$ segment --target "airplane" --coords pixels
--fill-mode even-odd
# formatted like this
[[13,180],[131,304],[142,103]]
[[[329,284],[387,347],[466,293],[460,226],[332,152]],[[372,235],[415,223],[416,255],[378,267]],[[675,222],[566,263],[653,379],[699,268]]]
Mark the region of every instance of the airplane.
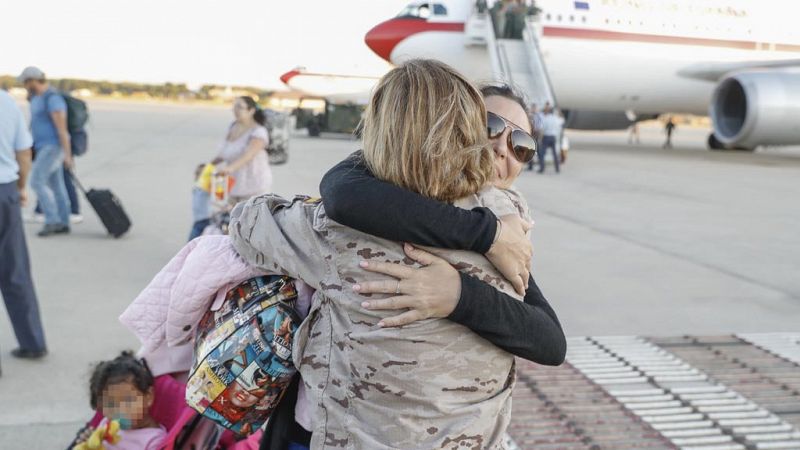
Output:
[[759,145],[800,145],[800,29],[793,25],[792,2],[728,0],[536,0],[537,17],[526,21],[523,40],[514,42],[496,37],[485,2],[465,0],[442,0],[435,2],[412,2],[397,16],[375,26],[365,35],[365,43],[379,56],[395,65],[411,58],[434,58],[449,64],[475,81],[509,80],[535,98],[551,101],[566,112],[568,129],[622,129],[636,121],[654,117],[663,113],[682,113],[710,115],[714,129],[708,140],[708,148],[753,150]]

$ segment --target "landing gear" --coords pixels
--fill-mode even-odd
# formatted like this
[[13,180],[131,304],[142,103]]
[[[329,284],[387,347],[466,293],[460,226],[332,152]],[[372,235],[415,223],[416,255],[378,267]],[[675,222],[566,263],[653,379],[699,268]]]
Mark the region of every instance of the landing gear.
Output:
[[745,147],[739,146],[735,147],[727,146],[718,140],[715,135],[711,133],[708,138],[707,143],[709,150],[716,151],[740,151],[753,152],[755,149],[755,147]]

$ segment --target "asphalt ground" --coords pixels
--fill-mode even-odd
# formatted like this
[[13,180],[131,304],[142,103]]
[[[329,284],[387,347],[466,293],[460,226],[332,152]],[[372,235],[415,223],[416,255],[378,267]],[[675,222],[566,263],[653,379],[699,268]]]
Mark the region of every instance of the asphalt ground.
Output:
[[[569,159],[557,176],[550,165],[544,175],[524,172],[516,185],[530,203],[535,220],[533,274],[554,306],[569,336],[643,335],[656,337],[722,335],[800,330],[800,278],[795,275],[800,265],[799,207],[800,150],[765,148],[753,153],[708,152],[703,148],[706,129],[678,128],[673,149],[661,149],[663,135],[658,128],[643,125],[641,145],[627,145],[625,132],[571,132]],[[42,362],[17,361],[8,354],[16,345],[5,314],[0,320],[0,398],[6,406],[0,410],[0,448],[62,448],[91,413],[88,404],[88,380],[92,363],[115,356],[121,349],[135,349],[138,343],[116,320],[124,308],[185,242],[191,225],[190,193],[195,165],[212,158],[232,116],[224,107],[93,101],[89,153],[77,161],[79,177],[88,186],[114,189],[134,222],[132,232],[118,241],[110,238],[84,201],[85,222],[74,226],[71,235],[42,239],[34,236],[40,225],[26,225],[34,278],[51,353]],[[295,193],[318,194],[318,183],[324,171],[359,147],[355,139],[294,137],[288,164],[274,167],[274,191],[287,196]],[[532,413],[519,402],[514,417]]]

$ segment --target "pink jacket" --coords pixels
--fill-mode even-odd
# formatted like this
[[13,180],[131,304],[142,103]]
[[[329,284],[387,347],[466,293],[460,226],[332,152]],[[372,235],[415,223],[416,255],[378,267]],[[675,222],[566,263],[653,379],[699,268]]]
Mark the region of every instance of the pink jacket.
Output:
[[[188,371],[191,367],[193,349],[191,343],[197,325],[206,311],[219,309],[228,291],[243,281],[267,273],[248,265],[236,252],[229,237],[224,235],[209,235],[197,238],[185,245],[153,279],[121,315],[119,320],[143,343],[138,355],[148,360],[149,367],[155,376],[163,374]],[[296,309],[302,317],[306,315],[310,306],[313,289],[296,279],[298,294]]]
[[210,308],[214,310],[220,307],[227,291],[246,279],[265,273],[261,270],[250,267],[236,253],[228,236],[202,236],[186,244],[153,279],[121,315],[119,319],[143,343],[139,355],[146,358],[154,375],[190,370],[192,348],[189,344],[194,334],[195,328],[204,313]]

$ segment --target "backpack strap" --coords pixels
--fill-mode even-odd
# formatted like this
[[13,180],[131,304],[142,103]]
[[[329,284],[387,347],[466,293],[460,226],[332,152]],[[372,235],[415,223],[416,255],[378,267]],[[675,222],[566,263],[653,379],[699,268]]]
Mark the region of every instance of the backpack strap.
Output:
[[[63,99],[64,95],[61,92],[53,88],[52,89],[48,89],[44,94],[43,96],[43,100],[45,104],[45,108],[49,115],[51,112],[49,106],[49,102],[50,98],[54,95],[60,95]],[[66,98],[65,101],[66,103]]]

